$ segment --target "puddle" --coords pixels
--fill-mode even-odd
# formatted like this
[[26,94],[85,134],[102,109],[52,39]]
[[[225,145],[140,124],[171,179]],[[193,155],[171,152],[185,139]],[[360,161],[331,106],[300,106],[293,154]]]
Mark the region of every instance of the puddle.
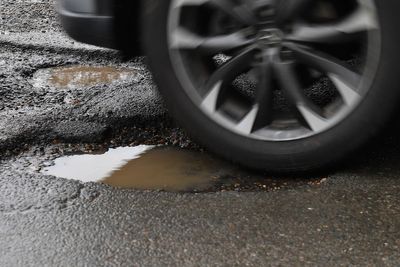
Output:
[[57,67],[38,70],[33,76],[32,83],[35,88],[43,88],[47,87],[61,89],[75,89],[92,87],[98,85],[114,84],[123,82],[138,81],[144,76],[136,70],[127,68],[121,68],[109,66],[92,66],[76,65],[78,66]]
[[78,180],[85,182],[98,182],[110,185],[117,188],[127,188],[147,190],[160,190],[177,192],[246,191],[267,191],[302,185],[319,185],[322,178],[316,179],[287,179],[279,178],[275,179],[266,177],[260,174],[246,172],[231,164],[224,162],[205,153],[169,147],[149,146],[142,145],[135,147],[122,147],[108,150],[105,154],[91,154],[68,156],[56,159],[54,166],[46,167],[42,172],[47,175],[52,175],[57,177]]
[[45,174],[63,178],[79,180],[83,182],[99,182],[121,188],[150,189],[172,191],[205,190],[213,185],[218,177],[232,171],[232,169],[224,167],[223,163],[206,155],[203,153],[180,149],[150,146],[142,146],[133,147],[123,147],[110,150],[104,154],[98,155],[93,154],[69,156],[63,157],[55,160],[55,165],[44,169]]

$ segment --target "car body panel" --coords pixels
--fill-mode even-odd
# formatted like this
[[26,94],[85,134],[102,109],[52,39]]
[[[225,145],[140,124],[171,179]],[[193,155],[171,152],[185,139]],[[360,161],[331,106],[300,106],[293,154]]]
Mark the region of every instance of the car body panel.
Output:
[[139,13],[139,0],[58,0],[57,9],[60,17],[61,23],[67,34],[77,41],[97,46],[121,50],[128,54],[139,53],[138,37],[139,33],[138,21]]
[[62,25],[67,33],[73,38],[78,41],[89,44],[110,48],[117,48],[114,33],[114,16],[112,6],[109,1],[99,0],[59,0],[58,5],[58,12],[60,15]]

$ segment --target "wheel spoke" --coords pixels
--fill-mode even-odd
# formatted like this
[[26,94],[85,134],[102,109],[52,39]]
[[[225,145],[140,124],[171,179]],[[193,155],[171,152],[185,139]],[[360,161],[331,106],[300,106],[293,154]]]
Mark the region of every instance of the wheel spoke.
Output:
[[224,64],[213,73],[209,79],[205,87],[206,96],[202,103],[203,107],[210,111],[215,111],[218,101],[220,95],[223,88],[225,88],[225,85],[233,80],[247,69],[250,68],[250,64],[252,63],[254,57],[255,49],[251,48],[245,50],[241,53],[234,57]]
[[170,48],[174,49],[178,49],[197,50],[203,54],[212,55],[226,51],[234,49],[238,49],[248,45],[252,43],[252,40],[247,40],[241,31],[225,35],[221,35],[212,37],[202,37],[184,28],[180,27],[173,32],[171,38]]
[[201,105],[203,109],[207,110],[208,112],[212,112],[212,113],[216,111],[217,104],[218,98],[220,94],[221,90],[222,81],[218,82],[211,88],[211,89],[203,100]]
[[272,76],[272,70],[271,61],[269,60],[269,56],[265,56],[262,63],[260,63],[256,69],[258,82],[256,90],[255,103],[251,109],[248,113],[238,124],[236,128],[237,130],[248,134],[267,125],[271,123],[272,119],[273,91],[271,86]]
[[293,109],[295,110],[296,114],[300,116],[300,120],[305,123],[307,127],[314,131],[320,131],[328,125],[328,121],[323,117],[322,112],[315,104],[304,95],[301,85],[296,75],[294,68],[294,63],[290,62],[274,62],[274,72],[276,75],[281,88]]
[[357,91],[358,88],[361,82],[362,77],[343,62],[340,61],[326,54],[319,52],[309,50],[298,45],[292,44],[287,45],[294,53],[296,58],[301,62],[307,65],[327,74],[327,75],[332,81],[341,95],[345,103],[349,105],[355,102],[361,97]]
[[254,127],[257,117],[259,113],[259,107],[258,105],[254,105],[250,111],[248,113],[236,126],[236,130],[242,133],[249,134],[253,132]]
[[329,124],[329,122],[317,112],[312,108],[310,106],[303,103],[298,103],[297,107],[305,121],[311,129],[312,130],[316,132],[321,131],[326,128]]
[[361,6],[353,13],[338,23],[332,23],[328,25],[321,26],[301,25],[297,25],[292,33],[286,37],[286,40],[301,42],[320,43],[335,43],[344,42],[355,37],[360,33],[378,29],[378,23],[372,10],[365,6]]
[[219,8],[222,11],[227,15],[228,15],[235,20],[245,25],[253,25],[257,23],[257,22],[253,13],[252,13],[250,8],[245,4],[235,5],[232,0],[209,0],[210,4],[215,7]]
[[273,104],[273,99],[272,76],[272,63],[269,57],[264,59],[264,63],[260,65],[258,69],[258,79],[259,81],[256,90],[256,97],[255,101],[259,108],[258,113],[253,126],[253,130],[258,129],[272,122]]
[[329,77],[334,84],[337,89],[342,97],[345,103],[345,104],[349,106],[358,101],[361,97],[359,93],[350,85],[341,79],[342,78],[333,74],[330,74]]
[[282,23],[288,20],[293,19],[305,9],[312,1],[313,0],[283,0],[279,2],[277,10],[277,18],[276,18],[278,23]]
[[178,0],[176,6],[177,8],[181,8],[183,6],[198,6],[206,4],[218,9],[236,21],[241,23],[244,25],[254,25],[256,22],[254,14],[251,11],[246,4],[238,4],[234,2],[236,1],[230,0]]

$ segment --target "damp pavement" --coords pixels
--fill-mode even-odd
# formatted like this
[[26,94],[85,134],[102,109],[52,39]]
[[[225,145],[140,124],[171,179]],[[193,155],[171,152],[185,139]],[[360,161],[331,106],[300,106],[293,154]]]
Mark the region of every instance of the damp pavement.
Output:
[[[356,265],[399,266],[400,259],[400,122],[394,120],[388,127],[387,134],[371,144],[368,149],[350,157],[345,164],[334,171],[312,175],[300,174],[284,177],[252,172],[214,158],[193,141],[170,120],[148,72],[143,57],[125,61],[117,52],[80,44],[69,39],[61,32],[53,10],[53,2],[46,0],[1,0],[0,5],[0,257],[0,266],[218,266],[315,265],[321,266]],[[45,173],[60,162],[72,164],[74,157],[106,157],[118,151],[118,162],[100,179],[85,181],[73,179],[64,171],[52,175]],[[170,187],[155,179],[150,179],[166,169],[166,157],[174,167],[172,178],[179,176],[192,177],[187,186],[179,187],[181,179],[170,179]],[[141,175],[135,175],[135,183],[123,186],[127,175],[138,170]],[[207,183],[198,183],[199,176]]]

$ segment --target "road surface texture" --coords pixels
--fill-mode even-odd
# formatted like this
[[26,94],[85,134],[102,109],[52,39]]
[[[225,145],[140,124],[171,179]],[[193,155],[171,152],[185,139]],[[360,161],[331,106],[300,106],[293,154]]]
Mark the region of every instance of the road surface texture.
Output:
[[[172,192],[119,189],[96,183],[84,183],[43,175],[39,170],[52,164],[52,160],[63,155],[137,144],[162,144],[196,150],[202,150],[171,122],[156,91],[142,57],[124,62],[117,52],[79,44],[67,38],[60,30],[51,1],[2,0],[0,6],[0,266],[266,266],[291,265],[344,266],[355,265],[398,266],[400,262],[400,156],[399,123],[393,122],[386,136],[370,146],[366,152],[357,154],[337,171],[315,177],[272,177],[265,175],[266,183],[260,187],[251,184],[252,178],[224,188],[219,185],[205,192]],[[69,65],[106,66],[132,70],[129,78],[111,85],[96,85],[85,88],[52,89],[35,76],[38,70]]]

